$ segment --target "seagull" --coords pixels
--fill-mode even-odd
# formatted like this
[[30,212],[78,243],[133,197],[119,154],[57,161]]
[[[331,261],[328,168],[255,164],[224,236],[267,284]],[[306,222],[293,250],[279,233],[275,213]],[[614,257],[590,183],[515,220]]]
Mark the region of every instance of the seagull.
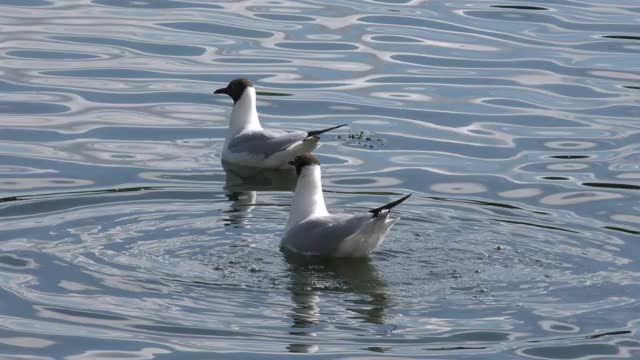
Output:
[[338,257],[365,257],[381,243],[390,229],[399,219],[392,219],[388,217],[391,209],[406,200],[411,194],[377,208],[365,212],[349,215],[330,215],[326,208],[322,191],[320,162],[314,155],[307,153],[296,156],[289,164],[295,167],[298,179],[295,190],[289,218],[280,246],[282,250],[305,255],[329,256]]
[[288,161],[294,159],[296,155],[313,151],[318,145],[319,135],[323,133],[348,125],[344,124],[320,130],[308,131],[295,131],[271,130],[263,129],[260,123],[256,107],[256,94],[254,86],[250,80],[243,78],[233,80],[224,88],[215,90],[213,94],[227,94],[233,99],[234,103],[230,116],[229,128],[225,140],[222,155],[223,162],[240,165],[264,168],[288,168]]

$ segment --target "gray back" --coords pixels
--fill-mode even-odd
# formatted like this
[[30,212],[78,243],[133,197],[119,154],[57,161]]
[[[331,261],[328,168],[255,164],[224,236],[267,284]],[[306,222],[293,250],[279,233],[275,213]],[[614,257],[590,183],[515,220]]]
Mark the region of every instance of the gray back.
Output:
[[303,131],[299,131],[287,132],[279,130],[262,130],[238,135],[231,139],[228,148],[231,152],[238,153],[248,153],[266,157],[270,156],[289,147],[295,143],[303,140],[307,138],[307,133]]
[[295,225],[286,232],[281,243],[282,246],[301,252],[316,254],[329,255],[335,252],[343,241],[350,236],[356,233],[366,224],[373,219],[371,214],[366,213],[355,215],[330,215],[307,220]]

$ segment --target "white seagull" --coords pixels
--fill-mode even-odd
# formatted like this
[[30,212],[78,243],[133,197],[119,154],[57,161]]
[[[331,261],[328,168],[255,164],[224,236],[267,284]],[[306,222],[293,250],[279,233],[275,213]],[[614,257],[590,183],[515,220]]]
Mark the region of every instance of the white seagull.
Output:
[[388,217],[391,209],[406,200],[410,194],[383,206],[361,213],[349,215],[345,214],[337,215],[330,215],[326,208],[322,191],[320,163],[314,155],[306,153],[298,156],[289,164],[295,166],[298,177],[287,226],[280,245],[283,250],[306,255],[345,257],[365,257],[377,247],[384,239],[389,230],[399,219],[392,219]]
[[288,162],[300,154],[312,151],[318,146],[319,134],[348,125],[346,124],[340,125],[325,129],[312,131],[295,131],[271,130],[263,129],[260,123],[256,107],[256,93],[253,84],[248,79],[240,78],[231,81],[225,88],[215,90],[214,94],[227,94],[233,99],[234,103],[230,116],[229,128],[225,140],[222,155],[222,160],[229,163],[240,165],[264,168],[288,168]]

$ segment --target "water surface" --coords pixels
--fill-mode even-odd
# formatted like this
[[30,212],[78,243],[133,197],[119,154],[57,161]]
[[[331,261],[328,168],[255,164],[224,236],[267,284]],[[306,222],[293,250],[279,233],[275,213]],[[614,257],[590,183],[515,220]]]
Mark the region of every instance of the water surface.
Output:
[[[106,0],[0,0],[3,35],[0,65],[0,357],[43,359],[202,359],[275,359],[307,352],[325,359],[514,359],[607,359],[640,357],[640,267],[639,144],[640,86],[638,6],[628,1],[557,0],[533,1],[312,1],[216,2],[165,0],[116,1]],[[346,123],[350,126],[325,135],[317,152],[322,163],[328,208],[348,212],[366,210],[410,193],[414,195],[395,212],[401,219],[370,260],[303,261],[286,257],[277,250],[296,178],[289,173],[254,174],[241,169],[223,170],[220,157],[231,100],[211,93],[239,75],[252,79],[258,90],[262,125],[282,129],[316,129]]]

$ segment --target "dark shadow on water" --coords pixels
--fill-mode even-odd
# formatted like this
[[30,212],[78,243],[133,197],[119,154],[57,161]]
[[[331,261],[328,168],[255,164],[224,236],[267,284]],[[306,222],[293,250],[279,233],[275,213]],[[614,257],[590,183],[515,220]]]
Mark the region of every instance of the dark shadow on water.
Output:
[[292,94],[287,93],[275,92],[257,91],[256,94],[260,96],[292,96]]
[[589,182],[585,182],[581,184],[584,186],[602,188],[618,189],[635,190],[640,190],[640,185],[629,184],[615,183],[609,183]]
[[230,209],[225,211],[226,217],[222,222],[227,226],[233,226],[237,227],[242,226],[250,216],[251,211],[255,208],[256,204],[258,191],[293,191],[297,180],[294,169],[266,169],[234,165],[223,161],[223,167],[225,171],[225,189],[227,198],[231,201]]
[[322,318],[326,311],[333,314],[343,309],[321,309],[322,295],[333,293],[350,293],[357,296],[358,300],[353,300],[337,305],[355,314],[351,317],[367,323],[380,325],[385,324],[385,314],[389,304],[389,297],[385,280],[381,277],[373,263],[367,258],[354,259],[304,256],[289,253],[285,253],[285,258],[290,276],[290,284],[288,288],[291,294],[293,307],[289,315],[292,321],[290,334],[302,337],[308,337],[309,340],[289,345],[287,349],[291,352],[314,352],[318,350],[318,345],[313,344],[313,338],[327,320]]
[[266,169],[251,167],[234,165],[223,161],[222,165],[225,171],[226,176],[225,189],[227,192],[258,191],[293,191],[295,187],[297,178],[293,167],[290,169]]
[[592,156],[584,155],[552,155],[548,157],[550,158],[559,159],[587,159],[591,157]]
[[528,10],[541,11],[550,10],[548,9],[543,7],[533,6],[513,5],[491,5],[491,7],[496,8],[512,9],[521,10]]
[[592,344],[560,345],[556,346],[534,347],[526,348],[520,351],[522,354],[529,357],[549,359],[576,359],[601,358],[611,356],[613,357],[619,353],[619,349],[617,346],[610,344],[594,343]]
[[239,192],[234,192],[226,194],[227,198],[231,203],[229,209],[224,211],[226,216],[223,220],[224,226],[242,227],[251,216],[251,211],[255,208],[257,195],[257,191],[243,191]]
[[640,231],[633,230],[624,228],[617,226],[603,226],[603,229],[605,229],[622,232],[627,234],[636,235],[640,235]]
[[17,195],[0,198],[0,216],[23,216],[48,213],[75,208],[100,204],[118,203],[125,201],[157,200],[162,199],[191,200],[203,199],[212,189],[202,187],[150,186],[136,186],[131,187],[100,189],[92,189],[76,191],[70,191]]
[[514,224],[522,225],[540,228],[545,229],[554,230],[572,233],[579,234],[580,234],[580,232],[568,229],[552,226],[537,224],[530,222],[518,221],[503,219],[492,219],[499,222]]
[[636,40],[636,41],[640,40],[640,36],[619,35],[618,35],[606,35],[601,37],[606,38],[613,39],[626,40]]
[[596,334],[585,337],[588,339],[592,339],[604,337],[609,336],[613,336],[622,335],[631,334],[631,331],[627,330],[622,330],[618,331],[613,331],[601,333]]

